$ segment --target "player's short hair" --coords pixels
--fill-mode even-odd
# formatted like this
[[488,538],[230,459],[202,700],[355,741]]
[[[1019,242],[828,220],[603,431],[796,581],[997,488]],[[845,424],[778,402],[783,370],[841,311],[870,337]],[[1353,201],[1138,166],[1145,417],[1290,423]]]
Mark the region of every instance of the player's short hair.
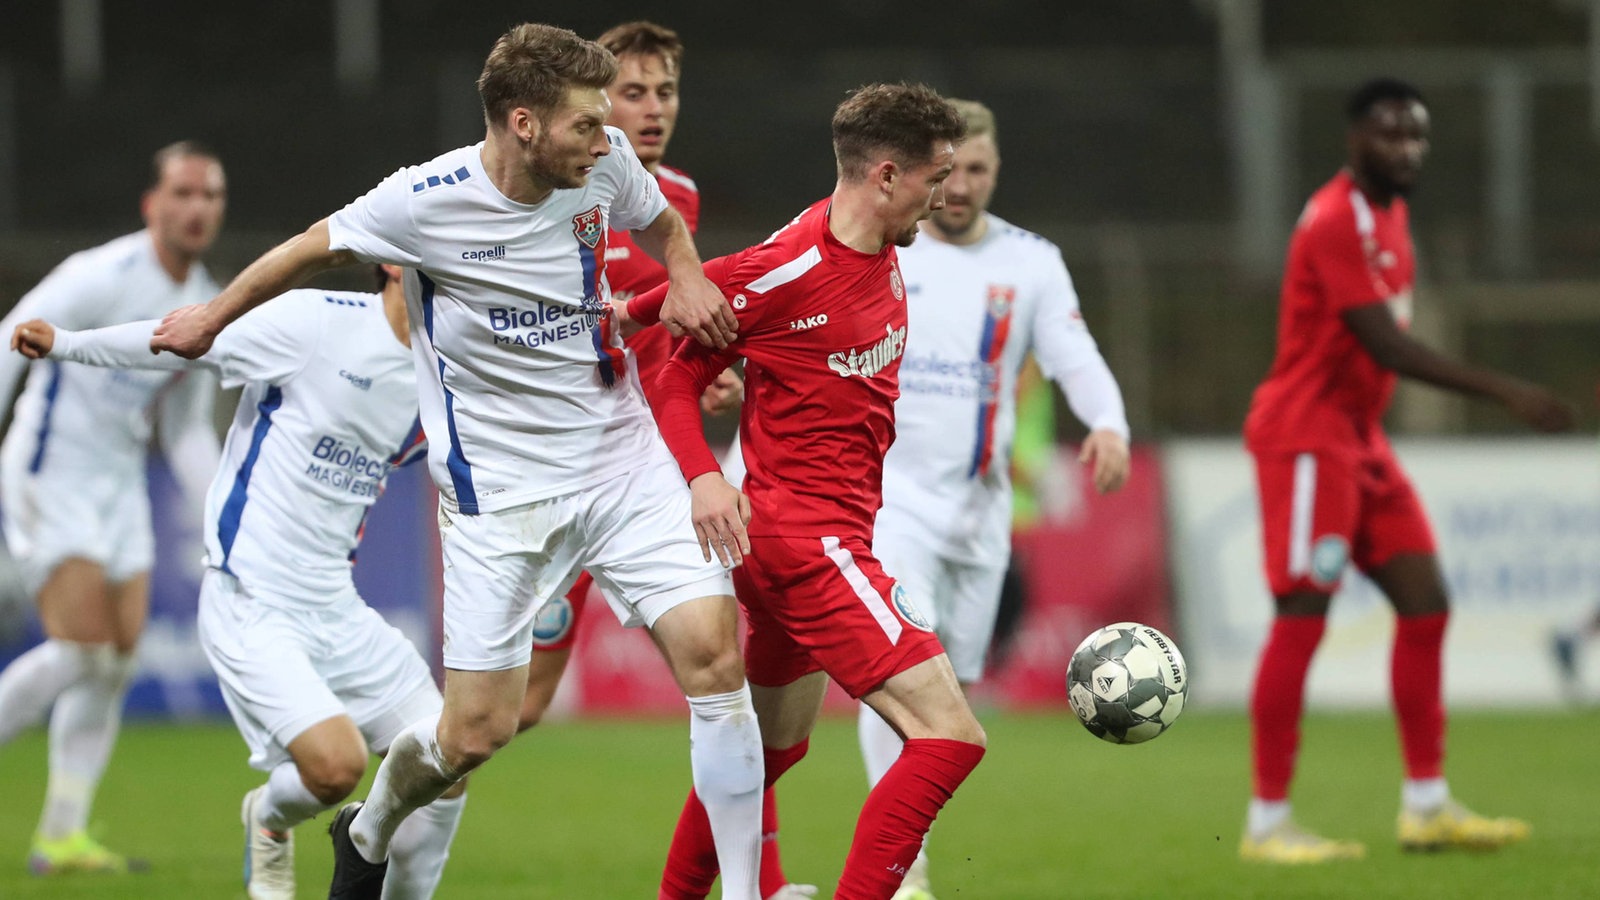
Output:
[[908,167],[928,162],[933,142],[943,140],[958,143],[964,134],[965,125],[959,112],[933,89],[923,84],[896,84],[874,83],[853,90],[837,108],[832,121],[833,141],[840,180],[853,181],[865,177],[868,165],[886,153],[900,165]]
[[998,143],[994,114],[987,106],[977,101],[952,98],[948,98],[948,102],[961,116],[965,127],[963,140],[988,135],[997,147]]
[[1417,102],[1426,106],[1427,102],[1418,88],[1408,82],[1393,77],[1381,77],[1370,80],[1356,89],[1347,100],[1346,113],[1348,121],[1353,124],[1363,119],[1371,113],[1374,106],[1385,101]]
[[151,157],[151,172],[147,190],[153,190],[160,185],[167,164],[174,159],[189,157],[197,157],[211,160],[220,163],[220,157],[208,146],[196,140],[180,140],[167,145],[157,150]]
[[673,73],[680,73],[684,46],[678,34],[673,30],[647,20],[639,20],[616,25],[601,35],[596,41],[618,58],[628,55],[658,56],[666,62]]
[[615,78],[618,70],[616,58],[597,43],[585,40],[570,30],[537,23],[523,23],[512,28],[497,40],[487,57],[477,85],[486,121],[497,128],[512,109],[522,107],[530,109],[543,121],[564,102],[568,89],[575,88],[605,89]]

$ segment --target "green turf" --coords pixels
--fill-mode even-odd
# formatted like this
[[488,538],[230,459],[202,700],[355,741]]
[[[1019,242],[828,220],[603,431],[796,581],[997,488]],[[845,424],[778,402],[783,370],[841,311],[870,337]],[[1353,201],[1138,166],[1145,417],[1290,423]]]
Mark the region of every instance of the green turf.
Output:
[[[1305,825],[1370,844],[1367,861],[1304,869],[1243,866],[1234,856],[1247,785],[1246,728],[1241,716],[1189,714],[1174,731],[1148,746],[1120,747],[1099,743],[1063,715],[986,717],[993,749],[935,829],[933,875],[940,900],[1058,900],[1062,898],[1358,898],[1597,898],[1600,789],[1593,756],[1600,743],[1600,715],[1462,713],[1453,718],[1450,769],[1457,796],[1487,812],[1520,814],[1535,823],[1530,842],[1496,855],[1402,856],[1392,843],[1398,772],[1392,723],[1382,715],[1320,715],[1307,720],[1296,808]],[[649,899],[688,777],[685,727],[680,721],[556,723],[518,741],[477,776],[440,898]],[[0,752],[0,898],[240,898],[238,798],[259,779],[245,767],[243,745],[227,727],[133,725],[124,734],[94,817],[107,844],[151,859],[153,871],[140,877],[39,880],[24,874],[23,859],[42,793],[44,741],[35,733]],[[863,789],[851,721],[829,720],[814,738],[810,757],[785,778],[782,789],[784,858],[792,877],[828,884],[838,877]],[[330,857],[318,822],[299,829],[301,897],[321,896]]]

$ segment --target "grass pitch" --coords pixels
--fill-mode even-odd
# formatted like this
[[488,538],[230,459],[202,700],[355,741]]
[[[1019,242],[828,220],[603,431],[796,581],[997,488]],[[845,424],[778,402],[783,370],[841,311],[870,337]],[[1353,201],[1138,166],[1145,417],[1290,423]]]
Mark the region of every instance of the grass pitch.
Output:
[[[940,900],[1059,900],[1063,898],[1590,898],[1599,896],[1600,776],[1593,761],[1600,742],[1600,716],[1592,712],[1536,714],[1463,713],[1453,717],[1449,768],[1456,795],[1484,813],[1522,815],[1535,825],[1530,841],[1497,854],[1401,855],[1393,841],[1399,770],[1392,721],[1377,714],[1324,714],[1306,721],[1296,816],[1315,830],[1368,843],[1366,861],[1293,870],[1240,864],[1235,850],[1248,786],[1247,727],[1242,715],[1190,713],[1168,734],[1151,744],[1122,748],[1094,740],[1064,713],[1052,715],[989,715],[989,756],[941,817],[932,842],[934,887]],[[550,724],[517,741],[474,777],[463,825],[438,897],[480,900],[642,900],[654,897],[657,875],[689,778],[683,721],[588,721]],[[0,898],[241,898],[239,800],[260,778],[244,766],[244,746],[227,725],[173,726],[135,723],[124,734],[93,817],[108,846],[150,859],[153,871],[139,876],[36,879],[25,873],[24,858],[43,792],[44,741],[37,731],[0,751]],[[852,721],[831,719],[820,726],[809,756],[780,786],[784,859],[791,878],[831,886],[840,871],[864,788]],[[330,867],[324,817],[297,830],[301,897],[322,897]]]

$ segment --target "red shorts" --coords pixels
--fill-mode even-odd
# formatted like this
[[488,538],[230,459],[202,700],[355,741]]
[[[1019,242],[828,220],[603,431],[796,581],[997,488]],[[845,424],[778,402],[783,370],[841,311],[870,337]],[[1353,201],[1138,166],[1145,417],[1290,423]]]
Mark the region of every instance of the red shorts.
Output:
[[944,652],[941,644],[899,583],[885,574],[864,538],[822,538],[750,537],[751,552],[734,572],[735,588],[748,620],[746,669],[752,684],[775,688],[817,671],[824,671],[850,695],[857,698],[877,688],[890,677]]
[[568,651],[573,646],[589,593],[594,583],[592,576],[586,571],[582,571],[573,585],[565,595],[546,604],[536,615],[533,626],[533,652]]
[[1259,452],[1254,454],[1260,496],[1265,570],[1272,593],[1279,597],[1298,592],[1332,593],[1338,588],[1347,561],[1367,573],[1399,554],[1434,554],[1436,546],[1432,530],[1415,490],[1386,444],[1358,456],[1308,452]]

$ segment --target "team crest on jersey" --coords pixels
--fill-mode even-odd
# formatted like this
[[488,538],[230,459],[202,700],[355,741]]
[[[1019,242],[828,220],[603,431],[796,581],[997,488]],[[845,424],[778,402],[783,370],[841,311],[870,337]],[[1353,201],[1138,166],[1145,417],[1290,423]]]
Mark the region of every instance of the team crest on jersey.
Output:
[[903,302],[905,292],[902,278],[896,266],[892,266],[890,276],[890,285],[891,291],[895,299]]
[[905,588],[897,580],[891,592],[891,602],[900,616],[911,625],[923,631],[932,631],[932,625],[911,600]]
[[591,249],[597,247],[603,231],[603,219],[600,206],[596,205],[589,210],[573,217],[573,231],[578,240]]
[[986,300],[991,318],[995,320],[1003,319],[1008,315],[1015,300],[1016,290],[1015,286],[991,284],[987,286],[987,295]]

